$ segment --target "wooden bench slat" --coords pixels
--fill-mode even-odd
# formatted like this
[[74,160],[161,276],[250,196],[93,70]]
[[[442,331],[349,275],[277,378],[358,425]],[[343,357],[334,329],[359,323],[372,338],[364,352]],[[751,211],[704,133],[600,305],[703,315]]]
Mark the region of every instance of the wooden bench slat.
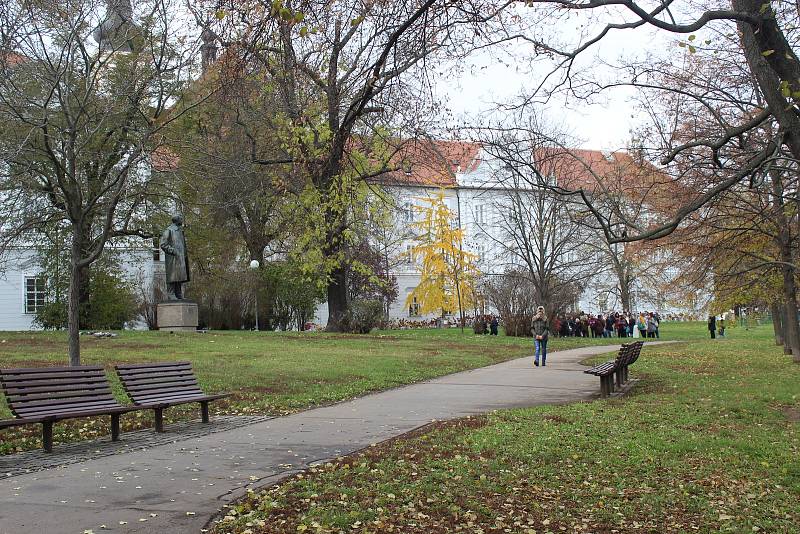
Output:
[[98,409],[102,407],[115,408],[124,407],[113,400],[104,400],[58,404],[54,405],[47,405],[35,407],[21,407],[16,409],[17,413],[31,415],[58,412],[69,413],[75,411],[79,411],[83,409]]
[[73,389],[56,392],[27,393],[12,393],[6,392],[6,398],[9,403],[21,404],[28,403],[32,401],[59,398],[81,397],[102,396],[111,394],[110,390],[106,387],[99,386],[94,388],[86,387],[79,389]]
[[32,417],[40,420],[49,420],[56,421],[66,419],[81,417],[86,417],[108,415],[125,413],[141,409],[138,407],[127,407],[118,405],[116,406],[101,406],[77,408],[67,411],[63,410],[59,411],[46,412],[25,417]]
[[76,373],[80,372],[103,371],[103,367],[99,365],[85,365],[83,366],[49,367],[19,368],[10,368],[0,369],[0,376],[10,376],[20,374],[55,373],[68,372]]
[[117,410],[128,410],[128,407],[113,403],[98,403],[94,404],[69,404],[61,406],[51,406],[50,408],[37,410],[22,410],[18,415],[23,418],[32,417],[45,417],[63,419],[68,419],[71,414],[90,412],[98,414],[109,413],[113,413]]
[[188,373],[179,373],[165,374],[130,377],[125,377],[125,384],[140,384],[175,381],[196,380],[195,375],[190,372]]
[[187,366],[191,367],[191,362],[187,361],[177,361],[173,362],[155,362],[139,364],[119,364],[114,367],[118,371],[123,371],[139,369],[150,368],[158,368],[176,366]]
[[23,409],[28,410],[34,410],[38,408],[66,405],[93,404],[103,402],[112,402],[118,404],[115,398],[110,393],[99,396],[69,397],[51,397],[50,399],[38,400],[30,402],[20,403],[15,403],[15,409],[18,411]]
[[105,379],[104,373],[100,371],[91,373],[68,373],[58,374],[54,373],[48,374],[43,373],[38,375],[17,375],[9,377],[2,376],[0,379],[8,386],[19,386],[48,384],[53,382],[62,383],[80,383],[86,380],[101,379]]
[[[12,386],[4,388],[6,395],[12,395],[20,393],[35,393],[48,392],[53,390],[53,382],[48,381],[46,385],[44,383],[33,386],[26,387]],[[96,379],[74,384],[66,384],[58,383],[58,389],[64,391],[68,391],[87,388],[105,387],[105,380]]]
[[134,404],[141,404],[150,402],[153,399],[161,399],[177,397],[196,397],[205,396],[205,393],[200,390],[193,391],[187,391],[183,393],[171,392],[160,392],[149,395],[138,396],[133,400]]
[[198,385],[187,385],[186,387],[178,388],[153,388],[134,391],[129,393],[133,397],[139,398],[149,396],[163,394],[170,394],[174,393],[179,394],[184,394],[194,392],[202,392]]
[[132,376],[140,374],[155,374],[158,372],[185,371],[192,372],[192,366],[187,363],[186,364],[152,367],[143,367],[118,371],[119,374],[125,376]]
[[173,382],[168,382],[145,384],[130,386],[126,388],[126,392],[132,395],[137,393],[160,389],[165,390],[179,390],[189,388],[200,388],[196,380],[196,379],[191,381]]
[[158,398],[152,399],[136,405],[143,408],[158,406],[166,406],[182,404],[194,402],[209,401],[221,399],[229,396],[229,394],[218,394],[214,395],[206,395],[186,397],[175,397],[160,399]]

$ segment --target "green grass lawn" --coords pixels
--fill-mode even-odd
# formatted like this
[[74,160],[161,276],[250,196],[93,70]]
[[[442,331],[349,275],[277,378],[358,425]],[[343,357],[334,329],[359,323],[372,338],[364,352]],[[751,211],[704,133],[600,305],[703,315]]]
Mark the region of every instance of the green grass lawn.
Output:
[[[212,404],[212,412],[230,414],[283,414],[468,369],[484,366],[532,353],[531,339],[500,336],[476,336],[466,329],[463,334],[459,329],[388,330],[365,336],[316,333],[220,332],[178,334],[126,331],[117,338],[83,338],[82,362],[86,364],[102,364],[107,368],[120,402],[129,402],[113,377],[113,364],[155,361],[188,360],[192,362],[202,387],[208,392],[231,391],[233,397]],[[64,332],[0,333],[0,367],[34,367],[66,364],[67,342]],[[62,421],[56,425],[56,442],[74,441],[109,434],[107,418]],[[39,424],[0,431],[0,454],[38,447],[40,442]],[[662,339],[695,339],[707,336],[702,323],[665,323],[661,329]],[[553,338],[548,348],[552,351],[599,343],[619,343],[619,338]],[[123,431],[152,426],[150,412],[139,412],[121,417]],[[197,405],[187,405],[166,410],[167,422],[198,417]],[[12,417],[0,394],[0,419]]]
[[411,435],[314,469],[273,488],[253,494],[230,509],[215,533],[355,532],[441,533],[675,532],[800,533],[800,443],[800,367],[771,342],[771,326],[762,326],[749,331],[731,329],[727,339],[713,341],[704,339],[685,344],[646,348],[630,374],[642,380],[626,398],[503,411],[480,417],[432,425]]

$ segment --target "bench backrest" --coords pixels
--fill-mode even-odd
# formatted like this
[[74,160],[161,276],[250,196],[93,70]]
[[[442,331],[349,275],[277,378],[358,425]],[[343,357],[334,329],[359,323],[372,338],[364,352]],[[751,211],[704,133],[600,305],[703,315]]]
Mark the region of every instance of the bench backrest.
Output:
[[616,366],[622,365],[626,365],[630,357],[631,353],[631,344],[623,344],[620,348],[615,362]]
[[628,365],[633,364],[638,358],[640,354],[643,345],[643,341],[638,341],[632,344],[633,349],[628,362]]
[[204,395],[194,374],[191,363],[187,361],[167,362],[144,364],[118,365],[115,368],[126,392],[136,405],[141,405],[168,399],[176,400]]
[[17,418],[31,418],[49,416],[84,410],[101,410],[105,408],[116,408],[120,407],[113,395],[102,366],[77,366],[71,367],[25,368],[0,369],[0,382],[10,409]]

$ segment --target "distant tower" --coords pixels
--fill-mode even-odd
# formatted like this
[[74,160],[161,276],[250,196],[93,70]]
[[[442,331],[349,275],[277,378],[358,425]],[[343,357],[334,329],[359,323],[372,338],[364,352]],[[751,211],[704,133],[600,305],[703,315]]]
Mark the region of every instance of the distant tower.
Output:
[[93,38],[98,44],[101,51],[109,53],[120,52],[132,52],[134,48],[134,38],[139,29],[133,20],[133,12],[131,0],[106,0],[107,7],[105,20],[93,31]]
[[215,62],[217,58],[217,51],[218,51],[214,32],[207,28],[205,28],[201,34],[201,39],[203,43],[200,47],[202,69],[204,73],[207,70],[209,66]]

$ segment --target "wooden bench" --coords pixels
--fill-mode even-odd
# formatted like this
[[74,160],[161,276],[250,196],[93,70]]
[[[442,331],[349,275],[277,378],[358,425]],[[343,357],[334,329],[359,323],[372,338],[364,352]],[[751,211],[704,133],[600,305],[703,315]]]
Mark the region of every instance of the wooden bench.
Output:
[[601,396],[606,397],[615,391],[615,386],[621,388],[628,380],[628,369],[639,357],[643,343],[641,340],[630,344],[624,344],[620,349],[616,359],[603,363],[584,371],[585,373],[599,376],[601,380]]
[[201,403],[202,422],[209,423],[208,403],[211,401],[230,396],[226,393],[211,395],[206,395],[200,388],[190,362],[181,362],[167,362],[144,364],[116,365],[115,369],[126,392],[136,406],[145,409],[153,409],[155,414],[155,427],[157,432],[164,432],[163,423],[163,410],[171,406],[195,402]]
[[48,452],[52,452],[53,442],[53,424],[59,420],[104,415],[111,415],[111,433],[113,441],[118,441],[120,432],[120,414],[141,409],[134,406],[125,406],[118,403],[113,395],[102,366],[77,366],[72,367],[22,368],[0,369],[0,382],[9,407],[16,419],[0,421],[0,428],[39,423],[42,424],[43,449]]

